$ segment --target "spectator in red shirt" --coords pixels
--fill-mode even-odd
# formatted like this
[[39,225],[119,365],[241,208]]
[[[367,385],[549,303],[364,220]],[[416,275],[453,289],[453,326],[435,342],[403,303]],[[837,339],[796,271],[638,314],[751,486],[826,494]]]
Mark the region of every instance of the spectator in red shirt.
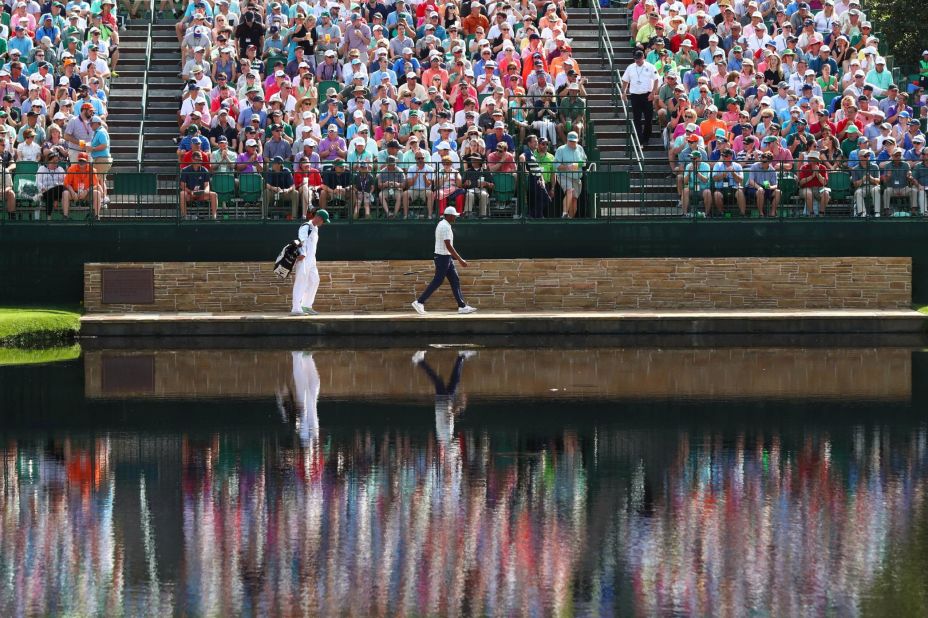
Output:
[[181,156],[181,167],[187,167],[195,160],[199,160],[208,173],[210,170],[210,162],[208,153],[203,151],[201,142],[195,139],[190,142],[191,148]]
[[306,215],[318,201],[319,193],[319,188],[322,184],[322,177],[318,170],[312,167],[311,161],[307,158],[303,158],[298,165],[296,173],[294,175],[294,185],[299,193],[301,204],[301,218],[305,219]]
[[837,130],[837,138],[841,141],[847,138],[846,130],[849,125],[854,124],[858,129],[859,133],[863,134],[864,124],[858,116],[858,108],[856,104],[852,104],[847,109],[847,117],[838,123]]
[[[805,201],[805,215],[814,216],[824,215],[830,196],[830,192],[827,188],[828,182],[828,172],[826,166],[821,163],[820,154],[814,150],[807,153],[805,162],[801,167],[798,175],[800,192]],[[818,203],[814,203],[817,198]]]

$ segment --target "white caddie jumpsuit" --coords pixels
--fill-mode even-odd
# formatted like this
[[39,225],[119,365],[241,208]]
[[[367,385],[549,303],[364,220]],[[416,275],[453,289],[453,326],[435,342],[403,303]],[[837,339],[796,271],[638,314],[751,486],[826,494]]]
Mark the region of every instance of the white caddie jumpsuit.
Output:
[[303,258],[297,261],[293,270],[294,280],[293,289],[292,312],[300,312],[302,307],[312,308],[319,285],[320,279],[316,259],[316,252],[318,243],[319,231],[308,221],[299,227],[298,239],[303,243],[299,251]]

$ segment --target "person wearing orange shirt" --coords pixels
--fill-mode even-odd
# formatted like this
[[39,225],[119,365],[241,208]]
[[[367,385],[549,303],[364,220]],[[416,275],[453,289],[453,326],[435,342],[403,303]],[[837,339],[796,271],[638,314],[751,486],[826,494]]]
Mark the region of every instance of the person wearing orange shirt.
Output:
[[88,153],[82,152],[77,155],[77,161],[68,167],[64,181],[65,190],[62,195],[62,210],[67,213],[71,202],[87,201],[91,203],[94,218],[99,220],[102,193],[100,189],[99,178],[93,172]]
[[471,11],[462,21],[462,29],[466,35],[474,35],[478,27],[482,27],[485,32],[489,31],[490,25],[488,18],[480,12],[482,7],[479,2],[473,2],[470,7]]
[[718,117],[718,109],[715,105],[711,105],[706,108],[707,118],[699,124],[699,130],[704,142],[708,143],[715,139],[716,129],[721,129],[727,133],[727,124]]

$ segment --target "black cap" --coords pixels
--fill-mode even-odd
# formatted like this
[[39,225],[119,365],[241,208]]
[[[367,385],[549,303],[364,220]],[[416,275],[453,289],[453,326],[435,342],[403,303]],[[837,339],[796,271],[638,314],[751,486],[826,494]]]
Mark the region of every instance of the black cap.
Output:
[[635,51],[634,56],[635,59],[643,58],[644,56],[644,52],[640,49]]

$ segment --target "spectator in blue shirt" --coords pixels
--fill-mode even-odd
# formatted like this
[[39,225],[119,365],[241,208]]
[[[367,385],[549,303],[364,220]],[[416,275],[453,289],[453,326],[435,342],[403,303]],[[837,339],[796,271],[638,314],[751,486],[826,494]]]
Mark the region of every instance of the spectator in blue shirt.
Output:
[[15,36],[10,38],[8,41],[8,50],[18,50],[23,58],[29,58],[33,48],[34,47],[33,40],[27,36],[25,30],[22,26],[18,25],[15,28]]
[[42,37],[48,37],[55,46],[59,45],[60,41],[60,29],[54,25],[52,15],[50,14],[45,14],[42,18],[40,23],[43,24],[35,31],[34,41],[37,42],[41,41]]
[[251,106],[243,108],[239,114],[239,117],[237,122],[240,129],[246,126],[251,126],[251,120],[253,116],[259,117],[259,127],[265,128],[267,117],[267,111],[263,109],[264,99],[262,95],[258,94],[251,101]]

